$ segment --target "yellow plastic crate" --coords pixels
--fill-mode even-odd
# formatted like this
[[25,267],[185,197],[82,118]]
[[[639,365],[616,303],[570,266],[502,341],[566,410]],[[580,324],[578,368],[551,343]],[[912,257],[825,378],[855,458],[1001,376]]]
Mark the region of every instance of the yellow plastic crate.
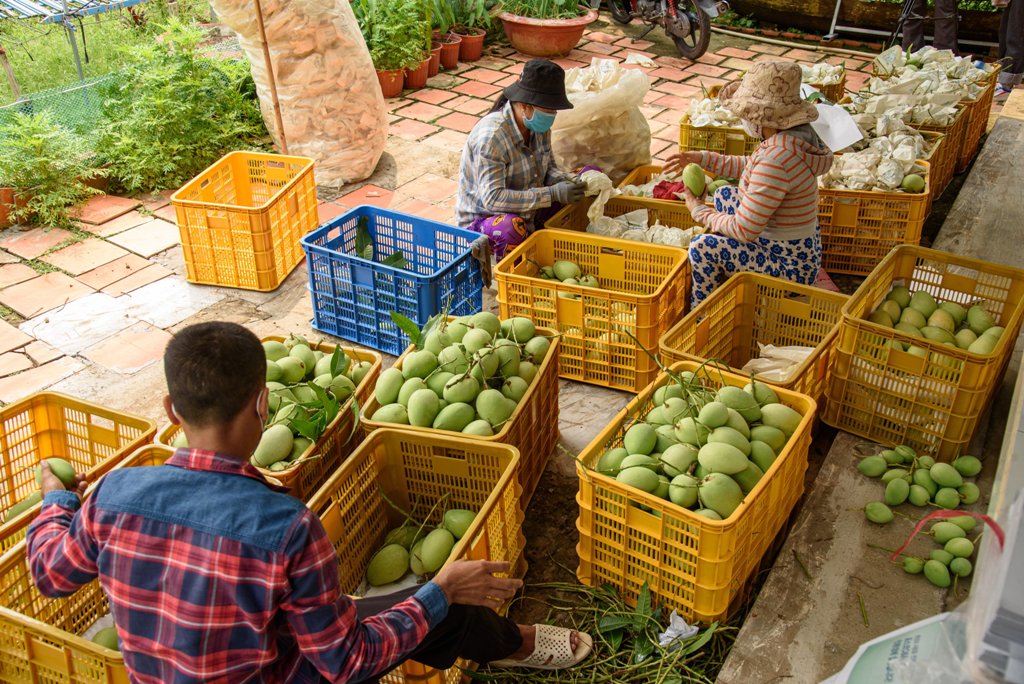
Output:
[[[340,464],[349,456],[360,441],[361,432],[358,428],[357,410],[353,411],[352,403],[354,398],[357,408],[365,404],[372,396],[374,387],[381,371],[382,357],[376,352],[359,348],[342,347],[343,351],[353,359],[372,363],[370,370],[356,388],[354,395],[343,403],[338,415],[315,443],[310,446],[300,458],[304,459],[317,455],[286,470],[272,471],[262,468],[257,468],[264,477],[273,479],[289,489],[289,493],[299,499],[306,500],[316,492]],[[169,423],[157,434],[156,442],[170,446],[181,427]],[[336,344],[320,343],[313,346],[327,355],[333,354]],[[285,338],[269,335],[261,340],[283,342]]]
[[[107,649],[81,637],[96,621],[109,613],[107,598],[98,580],[94,580],[69,597],[58,599],[43,598],[32,582],[27,563],[25,543],[23,538],[0,558],[0,682],[32,682],[88,684],[128,684],[129,680],[122,655],[116,651]],[[151,444],[140,447],[117,464],[115,468],[160,465],[175,452],[169,447]]]
[[828,85],[811,83],[808,84],[816,89],[832,103],[837,103],[846,95],[846,89],[845,87],[847,78],[845,68],[838,83]]
[[192,283],[215,285],[261,291],[275,290],[305,257],[299,239],[319,225],[313,160],[302,157],[246,152],[231,152],[211,166],[171,196],[171,204],[175,207],[188,279]]
[[985,133],[990,114],[995,90],[1002,65],[996,62],[994,70],[984,79],[985,88],[975,99],[961,101],[967,110],[965,115],[967,119],[964,136],[963,146],[959,153],[956,165],[957,174],[966,171],[968,167],[980,149],[981,139]]
[[[843,310],[843,318],[833,354],[823,420],[831,425],[886,445],[906,444],[919,452],[947,462],[962,452],[970,442],[981,415],[999,385],[1017,339],[1024,316],[1024,271],[921,247],[905,246],[894,249],[850,298]],[[983,355],[907,335],[865,320],[896,284],[928,292],[941,301],[951,301],[967,306],[980,302],[1006,329],[992,354]],[[893,340],[923,348],[927,353],[922,357],[892,347]]]
[[828,273],[837,274],[868,275],[894,247],[905,244],[917,245],[920,241],[932,191],[928,170],[930,166],[927,162],[918,162],[925,166],[925,189],[921,193],[862,191],[839,189],[819,189],[818,218],[823,246],[823,267]]
[[[84,473],[92,481],[109,470],[136,448],[152,440],[156,429],[155,423],[142,417],[108,408],[59,393],[47,391],[34,394],[0,409],[0,475],[3,479],[0,494],[0,509],[5,513],[33,492],[40,491],[35,479],[35,468],[43,458],[58,457],[68,460],[78,473]],[[41,504],[37,504],[10,521],[0,524],[0,550],[7,549],[23,538],[28,526],[41,510]]]
[[933,192],[938,196],[944,191],[957,168],[960,152],[963,148],[966,140],[970,116],[969,109],[961,104],[957,108],[957,113],[952,122],[946,125],[928,124],[910,124],[911,127],[923,133],[928,132],[939,133],[944,136],[945,156],[931,160],[933,166],[940,166],[944,163],[949,165],[948,177],[944,168],[936,169],[932,172],[937,173],[936,182],[946,183],[940,186],[933,184]]
[[749,155],[763,142],[758,138],[754,138],[746,134],[742,128],[718,126],[709,126],[699,127],[690,125],[688,115],[684,114],[680,121],[680,151],[704,151],[715,152],[726,155]]
[[754,273],[738,273],[730,278],[704,301],[664,334],[660,341],[662,360],[666,365],[684,360],[702,362],[713,358],[725,361],[724,368],[743,375],[741,368],[750,360],[759,356],[759,344],[781,346],[804,346],[814,348],[814,352],[792,372],[787,381],[764,380],[765,383],[809,396],[820,403],[826,386],[828,365],[841,320],[842,308],[848,299],[846,295]]
[[[516,474],[520,458],[519,451],[508,445],[403,430],[381,429],[374,431],[307,504],[319,516],[338,554],[338,568],[341,590],[352,594],[360,585],[372,555],[380,547],[387,532],[404,521],[390,503],[408,511],[415,509],[424,516],[441,497],[448,494],[448,507],[479,511],[466,535],[456,545],[447,563],[462,559],[504,561],[511,563],[511,576],[522,578],[526,571],[522,525],[523,517]],[[474,664],[461,659],[449,670],[439,670],[408,661],[380,679],[386,684],[455,684],[463,680],[461,668],[472,669]],[[439,506],[427,522],[439,525],[444,510]]]
[[[580,487],[577,498],[580,508],[577,578],[589,586],[611,585],[633,606],[645,582],[656,602],[666,610],[677,609],[686,620],[706,623],[728,619],[733,603],[783,526],[802,494],[816,406],[812,398],[780,388],[776,390],[781,401],[803,415],[799,426],[769,470],[731,516],[723,521],[714,521],[591,469],[607,449],[620,446],[626,429],[650,411],[654,391],[672,380],[664,373],[625,407],[580,455],[577,467]],[[715,369],[699,372],[709,387],[744,386],[749,378]],[[699,364],[685,360],[670,367],[674,372],[697,371]],[[643,511],[638,505],[649,507],[652,512]]]
[[[644,350],[656,353],[659,336],[685,312],[690,284],[689,261],[686,252],[677,248],[556,230],[545,230],[534,233],[499,262],[495,269],[501,318],[521,316],[531,319],[536,325],[554,329],[561,335],[560,377],[618,389],[637,391],[651,382],[658,372],[657,364]],[[557,259],[576,262],[584,272],[596,276],[602,285],[598,289],[571,285],[537,277],[540,265],[552,265]],[[562,294],[580,294],[580,300],[564,298]]]
[[919,131],[920,135],[932,146],[927,160],[929,164],[929,175],[928,182],[931,188],[926,209],[926,217],[931,215],[931,209],[935,199],[941,196],[953,177],[955,168],[955,154],[947,143],[945,135],[931,131]]
[[[562,344],[554,329],[537,328],[537,334],[548,336],[551,340],[551,345],[526,393],[509,419],[496,434],[488,437],[464,434],[402,424],[399,429],[425,437],[447,436],[496,444],[506,444],[517,449],[520,455],[518,475],[523,497],[523,510],[528,506],[558,440],[558,417],[559,413],[558,390],[559,362]],[[379,429],[399,427],[394,424],[375,421],[370,418],[380,406],[371,389],[363,408],[360,420],[363,429],[369,433]],[[401,369],[405,357],[415,349],[411,345],[395,363],[393,367]]]

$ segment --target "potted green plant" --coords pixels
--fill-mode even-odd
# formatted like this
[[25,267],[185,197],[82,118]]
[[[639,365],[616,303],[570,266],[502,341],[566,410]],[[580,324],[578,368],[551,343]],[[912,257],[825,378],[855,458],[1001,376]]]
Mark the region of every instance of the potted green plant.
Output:
[[429,55],[425,57],[422,8],[417,0],[353,0],[352,7],[375,67],[384,97],[390,98],[399,96],[410,72],[416,79],[419,75],[417,70],[422,66],[424,84],[429,66]]
[[33,114],[17,113],[6,123],[0,127],[0,187],[0,223],[31,223],[53,227],[64,227],[71,224],[71,209],[100,192],[86,183],[103,175],[102,171],[90,163],[93,154],[74,133],[57,123],[51,112],[44,110]]
[[425,0],[431,3],[430,9],[433,32],[432,37],[430,76],[436,75],[442,65],[446,69],[452,69],[457,66],[459,47],[462,38],[449,32],[456,21],[452,4],[449,0]]
[[454,11],[455,23],[452,32],[460,37],[459,60],[466,62],[475,61],[481,59],[486,31],[491,22],[490,13],[487,8],[485,0],[450,0]]
[[522,53],[539,57],[557,57],[567,55],[579,42],[587,25],[598,19],[598,12],[586,5],[579,4],[578,0],[502,0],[501,11],[497,16],[502,22],[507,37],[512,46]]

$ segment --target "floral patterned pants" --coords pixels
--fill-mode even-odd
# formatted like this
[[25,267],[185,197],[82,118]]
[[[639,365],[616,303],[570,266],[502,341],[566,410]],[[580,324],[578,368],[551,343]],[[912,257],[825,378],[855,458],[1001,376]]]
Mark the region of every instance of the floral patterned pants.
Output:
[[785,241],[759,238],[752,242],[741,242],[733,238],[710,234],[699,235],[691,241],[689,249],[693,283],[692,294],[692,306],[696,306],[736,272],[747,271],[781,278],[802,284],[813,285],[821,268],[822,258],[822,245],[819,231],[814,236],[802,239]]

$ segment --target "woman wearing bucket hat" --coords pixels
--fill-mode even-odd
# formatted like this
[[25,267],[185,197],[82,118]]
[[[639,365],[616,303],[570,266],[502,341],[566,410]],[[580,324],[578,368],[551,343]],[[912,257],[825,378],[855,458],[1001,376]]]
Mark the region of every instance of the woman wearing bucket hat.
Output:
[[796,62],[769,60],[755,63],[742,80],[723,87],[719,100],[740,118],[747,134],[764,140],[750,156],[728,156],[710,152],[684,152],[669,159],[664,170],[671,173],[692,162],[710,172],[725,178],[739,178],[740,203],[733,213],[716,211],[685,189],[685,199],[694,220],[706,230],[692,241],[689,249],[693,281],[692,304],[697,305],[736,271],[751,271],[813,285],[821,267],[822,249],[817,219],[818,197],[817,177],[826,173],[832,165],[832,154],[809,125],[818,115],[816,107],[800,96],[801,68]]
[[551,146],[550,130],[558,111],[573,108],[566,95],[563,68],[547,60],[535,59],[526,63],[519,80],[505,89],[490,113],[478,122],[470,134],[461,158],[459,187],[456,208],[456,223],[487,236],[494,254],[500,259],[508,249],[517,245],[553,210],[582,199],[585,186],[573,175],[556,169]]

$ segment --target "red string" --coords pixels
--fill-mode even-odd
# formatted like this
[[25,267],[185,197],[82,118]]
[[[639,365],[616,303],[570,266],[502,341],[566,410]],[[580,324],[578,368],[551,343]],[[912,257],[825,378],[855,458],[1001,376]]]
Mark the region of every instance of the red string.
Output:
[[980,520],[990,527],[995,535],[1001,551],[1005,540],[1005,533],[997,522],[988,515],[966,511],[948,510],[941,510],[930,513],[919,521],[906,541],[891,555],[890,560],[896,561],[902,552],[909,546],[913,539],[929,520],[937,519],[958,517],[966,515]]

